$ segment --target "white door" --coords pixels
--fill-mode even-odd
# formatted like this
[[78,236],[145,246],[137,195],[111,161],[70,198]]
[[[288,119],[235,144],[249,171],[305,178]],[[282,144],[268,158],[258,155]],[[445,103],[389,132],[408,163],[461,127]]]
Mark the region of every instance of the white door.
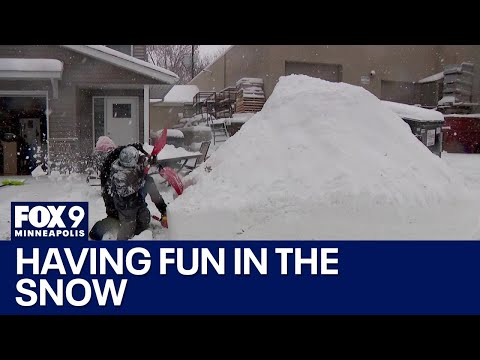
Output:
[[110,137],[117,146],[125,145],[139,141],[138,109],[138,98],[126,97],[106,97],[107,116],[105,128],[106,135]]

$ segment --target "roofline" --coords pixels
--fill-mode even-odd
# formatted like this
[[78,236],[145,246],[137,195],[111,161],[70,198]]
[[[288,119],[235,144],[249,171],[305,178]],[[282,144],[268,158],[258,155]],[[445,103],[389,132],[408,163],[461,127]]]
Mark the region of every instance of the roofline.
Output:
[[185,106],[186,103],[182,102],[170,102],[156,101],[154,102],[150,102],[150,105],[156,107],[181,107]]
[[215,60],[211,63],[204,69],[201,71],[191,80],[189,82],[187,85],[195,85],[190,83],[195,80],[195,79],[201,75],[202,75],[205,70],[209,70],[209,68],[218,62],[222,58],[228,54],[233,48],[238,46],[240,45],[231,45],[220,55],[218,56],[216,60]]
[[34,79],[42,79],[47,80],[52,79],[61,80],[64,68],[63,62],[57,59],[33,58],[0,58],[0,63],[2,62],[1,60],[12,60],[16,62],[23,63],[25,62],[30,63],[47,60],[50,63],[55,63],[59,68],[55,70],[51,69],[46,70],[40,69],[32,69],[27,67],[26,69],[19,68],[15,68],[11,69],[0,68],[0,79],[21,79],[25,80]]
[[44,79],[54,79],[61,80],[62,76],[62,71],[28,71],[10,70],[6,71],[0,70],[0,79],[14,79],[31,80],[35,79],[39,80]]
[[[148,67],[140,64],[138,62],[130,61],[121,57],[118,57],[85,45],[60,45],[64,47],[82,54],[90,56],[109,63],[113,65],[118,66],[137,73],[163,82],[169,84],[175,84],[178,80],[178,76],[174,77],[163,72],[158,68],[160,70],[156,70],[149,66]],[[143,61],[133,57],[131,58],[136,60]],[[155,65],[147,63],[149,65]]]

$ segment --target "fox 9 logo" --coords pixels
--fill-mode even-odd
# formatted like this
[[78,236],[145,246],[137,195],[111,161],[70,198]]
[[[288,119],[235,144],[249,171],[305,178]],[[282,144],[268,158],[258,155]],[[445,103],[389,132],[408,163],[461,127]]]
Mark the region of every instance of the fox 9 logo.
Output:
[[32,239],[36,240],[49,239],[73,239],[88,240],[88,202],[11,202],[11,236],[12,240],[17,240]]

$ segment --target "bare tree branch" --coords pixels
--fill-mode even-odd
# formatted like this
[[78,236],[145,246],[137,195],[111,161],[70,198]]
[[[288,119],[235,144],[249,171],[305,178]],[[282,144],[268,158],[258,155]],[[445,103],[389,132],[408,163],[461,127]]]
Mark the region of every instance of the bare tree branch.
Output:
[[[149,61],[157,66],[161,66],[177,74],[180,77],[179,84],[187,84],[192,78],[192,45],[147,45],[147,52]],[[193,76],[196,76],[206,66],[206,62],[202,60],[199,54],[199,45],[193,45],[193,61],[194,69]]]

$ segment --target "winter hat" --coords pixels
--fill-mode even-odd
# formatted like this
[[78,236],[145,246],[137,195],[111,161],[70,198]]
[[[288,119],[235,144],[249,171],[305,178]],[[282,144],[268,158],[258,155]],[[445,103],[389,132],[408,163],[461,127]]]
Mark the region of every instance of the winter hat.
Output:
[[132,146],[128,146],[121,150],[119,157],[119,161],[122,166],[131,168],[136,166],[138,162],[139,157],[139,153],[137,149]]
[[108,152],[116,148],[116,146],[114,142],[109,137],[105,136],[100,136],[96,144],[96,148],[94,148],[98,151],[104,152]]

